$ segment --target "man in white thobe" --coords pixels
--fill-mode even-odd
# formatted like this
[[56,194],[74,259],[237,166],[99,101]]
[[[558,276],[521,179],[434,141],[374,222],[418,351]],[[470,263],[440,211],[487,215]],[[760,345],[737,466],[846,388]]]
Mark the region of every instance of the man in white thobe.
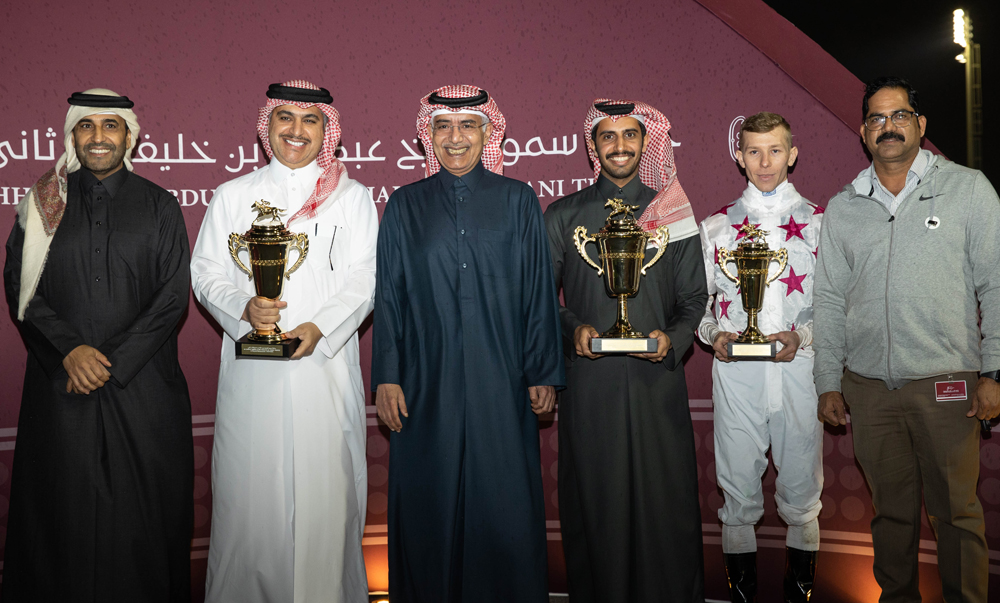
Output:
[[[335,153],[340,137],[339,117],[328,91],[300,79],[269,87],[267,104],[259,111],[258,131],[270,165],[219,186],[208,208],[191,261],[194,295],[223,328],[213,459],[213,510],[206,590],[207,603],[365,602],[368,590],[362,547],[367,492],[365,446],[366,426],[357,330],[373,306],[378,213],[366,188],[349,177]],[[229,256],[228,234],[245,232],[256,218],[251,205],[262,198],[281,210],[288,230],[309,235],[309,251],[302,265],[285,282],[281,302],[255,296],[254,285]],[[301,340],[290,360],[235,357],[235,341],[253,329],[269,330],[279,322],[286,328],[285,338]]]

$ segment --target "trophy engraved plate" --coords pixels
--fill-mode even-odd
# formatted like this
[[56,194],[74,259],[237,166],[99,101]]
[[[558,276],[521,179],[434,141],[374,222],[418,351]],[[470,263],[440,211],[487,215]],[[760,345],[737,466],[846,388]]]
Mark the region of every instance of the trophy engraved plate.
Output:
[[[747,327],[735,341],[728,343],[727,354],[735,360],[772,360],[777,352],[777,342],[767,340],[758,327],[758,314],[763,305],[765,288],[784,272],[787,262],[787,251],[784,247],[775,251],[768,247],[765,237],[768,233],[748,224],[740,228],[739,232],[745,236],[734,252],[723,248],[719,249],[717,258],[719,266],[727,278],[739,284],[741,301],[748,318]],[[779,261],[779,270],[768,278],[769,266],[772,261]],[[730,272],[727,264],[735,261],[737,268],[737,277]]]
[[[577,226],[573,236],[573,241],[581,257],[603,277],[608,296],[618,300],[618,315],[615,324],[607,331],[591,340],[591,352],[601,354],[656,353],[658,344],[657,338],[650,338],[635,330],[629,323],[626,300],[638,293],[641,278],[662,256],[669,241],[669,231],[666,225],[658,227],[654,233],[645,232],[641,229],[632,213],[639,206],[631,206],[618,199],[609,199],[604,206],[613,208],[600,232],[589,235],[585,226]],[[585,250],[586,243],[597,242],[601,265],[594,262]],[[658,244],[656,255],[643,266],[647,244],[652,241]]]
[[[252,207],[258,214],[245,234],[231,233],[229,239],[230,255],[237,265],[253,281],[257,296],[276,301],[281,298],[284,281],[300,267],[308,253],[308,236],[303,233],[293,234],[286,229],[279,216],[284,210],[272,206],[266,201],[262,200],[254,203]],[[250,357],[288,359],[301,343],[298,339],[283,339],[281,330],[276,324],[273,330],[255,329],[235,342],[237,358]],[[238,255],[241,249],[246,249],[250,266],[249,270]],[[296,261],[288,268],[289,255],[292,249],[299,251]]]
[[[237,342],[237,355],[241,357],[248,356],[253,356],[285,358],[290,355],[295,349],[289,350],[290,346],[281,346],[272,344],[268,345],[266,344],[262,345],[248,342],[243,340],[249,336],[246,336]],[[284,353],[288,349],[288,355]]]

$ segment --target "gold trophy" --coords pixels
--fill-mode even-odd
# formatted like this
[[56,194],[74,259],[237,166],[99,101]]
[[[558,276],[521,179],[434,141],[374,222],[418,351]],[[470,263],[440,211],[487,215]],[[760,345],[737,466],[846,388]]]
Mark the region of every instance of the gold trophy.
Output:
[[[609,199],[604,206],[613,208],[605,225],[598,233],[589,236],[584,226],[577,226],[573,236],[573,240],[579,253],[585,261],[598,271],[598,276],[603,275],[605,287],[609,296],[618,299],[618,315],[616,323],[599,337],[591,339],[591,351],[595,353],[645,353],[657,351],[657,340],[633,329],[628,320],[626,298],[635,296],[639,289],[640,277],[663,256],[669,239],[669,231],[666,225],[658,227],[654,234],[642,231],[632,213],[638,206],[629,206],[620,199]],[[585,245],[590,242],[597,242],[599,249],[600,266],[592,260],[585,250]],[[642,265],[649,240],[658,243],[658,250],[648,264]]]
[[[784,272],[787,262],[787,249],[783,248],[773,252],[768,246],[765,237],[768,233],[748,223],[738,230],[745,236],[734,253],[722,247],[718,251],[717,261],[722,271],[731,281],[739,283],[742,304],[748,316],[748,326],[736,340],[728,344],[728,356],[737,360],[770,360],[775,357],[777,350],[777,342],[767,340],[758,328],[757,321],[758,314],[763,305],[765,288]],[[768,278],[769,264],[773,261],[779,261],[779,269],[772,277]],[[736,262],[738,278],[728,271],[728,262]]]
[[[269,202],[262,200],[254,203],[252,207],[257,213],[249,231],[242,235],[235,233],[230,234],[229,245],[232,258],[254,283],[257,296],[276,301],[281,298],[284,280],[297,270],[308,254],[308,236],[303,233],[293,234],[286,229],[279,216],[284,210],[270,206]],[[282,339],[281,330],[276,324],[273,330],[261,330],[255,329],[236,342],[236,357],[264,357],[284,359],[289,358],[298,346],[300,339]],[[287,269],[288,257],[292,249],[298,250],[299,254],[294,264]],[[246,248],[251,269],[247,268],[239,257],[240,250]]]

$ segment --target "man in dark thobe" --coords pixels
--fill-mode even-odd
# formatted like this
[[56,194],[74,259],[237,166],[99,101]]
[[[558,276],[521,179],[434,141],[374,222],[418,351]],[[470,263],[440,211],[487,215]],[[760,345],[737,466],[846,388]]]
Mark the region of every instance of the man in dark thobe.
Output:
[[188,389],[177,358],[177,325],[188,303],[188,242],[179,204],[167,191],[132,173],[129,156],[140,135],[131,100],[103,88],[72,94],[64,131],[66,150],[54,168],[43,175],[18,208],[18,219],[7,242],[4,275],[8,304],[17,310],[18,324],[28,352],[14,460],[2,586],[3,603],[89,601],[112,602],[173,602],[190,600],[190,542],[192,523],[193,449]]
[[[584,122],[589,153],[595,167],[595,184],[550,205],[545,216],[556,281],[562,286],[565,304],[560,310],[566,365],[567,389],[561,394],[559,418],[559,494],[561,526],[571,602],[620,603],[631,601],[703,602],[702,544],[695,450],[682,360],[706,307],[707,291],[697,227],[689,202],[676,178],[668,122],[658,110],[639,102],[597,99]],[[624,355],[596,355],[591,350],[591,339],[615,323],[617,303],[606,293],[602,278],[579,256],[571,238],[579,225],[594,233],[603,227],[610,212],[605,206],[609,199],[619,199],[637,208],[639,226],[648,232],[667,224],[670,238],[663,257],[642,276],[637,295],[627,303],[632,326],[658,341],[656,352]],[[650,245],[645,254],[648,263],[656,250]]]
[[542,214],[536,195],[526,184],[501,176],[504,119],[490,95],[474,86],[446,86],[422,98],[416,131],[427,149],[427,178],[396,191],[388,202],[379,231],[372,375],[379,415],[391,430],[388,522],[389,596],[394,603],[460,603],[466,601],[540,603],[547,601],[546,540],[537,417],[555,406],[555,388],[565,385],[559,346],[558,307]]

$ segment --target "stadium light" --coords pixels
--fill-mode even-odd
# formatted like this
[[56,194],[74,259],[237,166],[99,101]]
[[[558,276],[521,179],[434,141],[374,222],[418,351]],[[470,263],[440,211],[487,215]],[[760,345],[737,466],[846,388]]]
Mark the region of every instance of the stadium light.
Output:
[[956,9],[953,13],[953,41],[965,50],[955,57],[956,61],[964,65],[966,84],[966,113],[967,151],[966,166],[978,170],[981,166],[982,128],[982,84],[980,46],[973,42],[973,31],[971,18],[967,12],[962,9]]

